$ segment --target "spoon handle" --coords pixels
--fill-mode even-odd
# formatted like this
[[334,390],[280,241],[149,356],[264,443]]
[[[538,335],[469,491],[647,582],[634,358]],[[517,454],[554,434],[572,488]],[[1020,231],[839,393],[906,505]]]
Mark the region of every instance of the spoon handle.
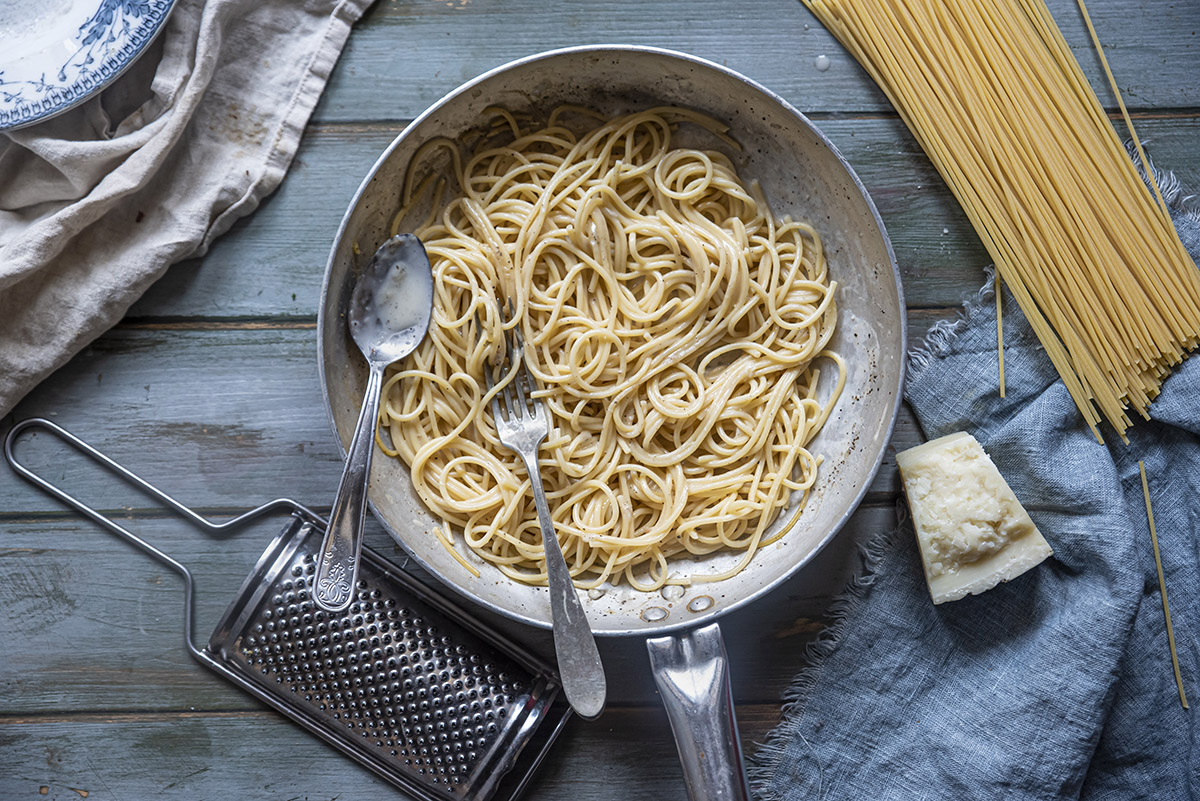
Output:
[[371,364],[369,377],[360,413],[348,451],[345,465],[326,533],[321,547],[314,578],[314,598],[318,606],[330,612],[342,611],[350,605],[356,580],[365,517],[367,490],[384,369],[382,365]]

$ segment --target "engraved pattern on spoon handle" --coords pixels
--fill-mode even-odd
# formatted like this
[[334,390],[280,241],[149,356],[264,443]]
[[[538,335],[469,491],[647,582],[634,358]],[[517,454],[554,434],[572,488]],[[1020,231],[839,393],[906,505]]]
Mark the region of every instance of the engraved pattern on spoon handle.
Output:
[[368,483],[384,368],[381,364],[372,363],[361,410],[347,455],[346,462],[319,556],[314,581],[314,598],[318,606],[328,611],[341,611],[350,605],[357,576],[357,566],[362,544]]
[[533,456],[521,454],[529,475],[542,534],[551,603],[553,636],[557,660],[565,694],[573,710],[584,719],[594,719],[603,711],[606,697],[606,678],[596,642],[559,545],[545,494],[535,451]]

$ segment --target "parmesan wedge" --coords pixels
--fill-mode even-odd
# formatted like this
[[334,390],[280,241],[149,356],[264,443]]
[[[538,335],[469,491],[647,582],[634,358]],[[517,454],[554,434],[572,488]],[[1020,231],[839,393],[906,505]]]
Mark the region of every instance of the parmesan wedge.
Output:
[[972,435],[960,431],[899,453],[897,461],[914,523],[929,589],[935,605],[983,592],[1020,575],[1052,555],[1052,550],[988,456]]

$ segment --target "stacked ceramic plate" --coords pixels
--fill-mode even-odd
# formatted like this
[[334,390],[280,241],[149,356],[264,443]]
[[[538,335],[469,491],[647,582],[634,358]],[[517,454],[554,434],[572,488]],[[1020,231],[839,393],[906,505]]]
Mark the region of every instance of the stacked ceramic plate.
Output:
[[0,5],[0,131],[22,127],[53,116],[71,108],[110,84],[143,53],[163,27],[175,0],[1,0]]

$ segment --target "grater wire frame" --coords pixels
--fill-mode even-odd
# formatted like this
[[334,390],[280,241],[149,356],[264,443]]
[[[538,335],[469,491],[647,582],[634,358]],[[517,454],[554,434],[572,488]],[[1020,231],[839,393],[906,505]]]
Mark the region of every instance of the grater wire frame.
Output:
[[[407,775],[389,769],[368,753],[335,736],[320,720],[296,706],[290,705],[215,657],[237,632],[236,617],[262,600],[260,595],[270,589],[263,581],[273,566],[278,566],[281,550],[297,551],[302,541],[296,534],[306,527],[324,529],[327,520],[310,508],[289,498],[277,498],[220,523],[211,521],[60,426],[45,418],[30,418],[13,425],[4,440],[4,457],[17,474],[180,575],[184,585],[184,639],[187,650],[196,661],[284,716],[393,785],[430,801],[442,801],[448,796],[434,793]],[[261,555],[217,625],[207,647],[198,647],[194,638],[195,586],[193,575],[184,564],[22,464],[15,456],[15,443],[21,434],[35,428],[43,429],[144,492],[208,533],[225,533],[271,513],[286,511],[291,517]],[[480,766],[491,773],[482,784],[484,796],[472,791],[462,799],[504,798],[511,801],[521,794],[572,714],[560,698],[558,676],[547,664],[494,631],[485,628],[457,604],[431,592],[370,549],[364,547],[363,560],[422,601],[529,672],[547,679],[537,712],[516,721],[518,742],[534,746],[532,755],[496,753],[503,740],[498,738]],[[550,730],[533,735],[547,723]],[[522,771],[513,770],[520,756]]]
[[107,516],[48,481],[16,459],[15,452],[16,439],[28,429],[39,428],[44,429],[164,504],[198,527],[210,533],[225,533],[275,511],[287,511],[299,519],[323,524],[323,519],[311,509],[290,499],[278,498],[219,524],[209,520],[57,424],[43,418],[29,418],[14,425],[5,438],[4,455],[11,468],[22,477],[181,575],[184,582],[184,632],[186,645],[191,655],[210,667],[211,658],[196,646],[194,638],[194,579],[187,567],[163,551],[117,523]]

